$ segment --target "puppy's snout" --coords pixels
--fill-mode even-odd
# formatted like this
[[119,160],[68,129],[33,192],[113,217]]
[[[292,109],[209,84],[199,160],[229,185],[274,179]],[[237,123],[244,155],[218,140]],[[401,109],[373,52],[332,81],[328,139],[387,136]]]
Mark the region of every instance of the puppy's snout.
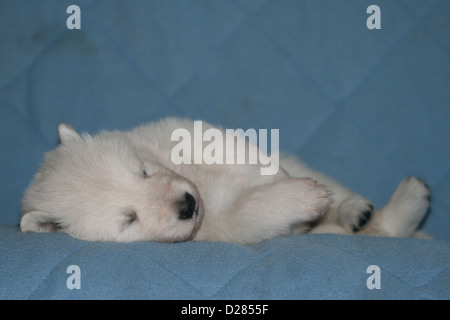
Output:
[[194,213],[197,212],[196,207],[196,201],[194,197],[190,194],[186,192],[185,195],[184,200],[180,201],[178,211],[179,215],[179,219],[184,220],[186,220],[191,219]]

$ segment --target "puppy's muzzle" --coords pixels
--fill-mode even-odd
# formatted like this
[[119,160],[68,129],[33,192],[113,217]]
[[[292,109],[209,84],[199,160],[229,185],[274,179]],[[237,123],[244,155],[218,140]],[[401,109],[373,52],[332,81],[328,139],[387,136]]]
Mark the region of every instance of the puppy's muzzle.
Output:
[[178,209],[179,219],[182,220],[187,220],[192,218],[195,212],[196,216],[198,213],[197,203],[194,197],[190,194],[186,192],[183,200],[179,201],[179,205]]

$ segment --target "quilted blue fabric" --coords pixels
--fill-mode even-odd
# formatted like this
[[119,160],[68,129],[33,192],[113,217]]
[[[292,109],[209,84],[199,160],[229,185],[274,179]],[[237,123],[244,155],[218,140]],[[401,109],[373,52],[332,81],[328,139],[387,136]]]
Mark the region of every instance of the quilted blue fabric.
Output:
[[[0,196],[0,245],[0,298],[411,298],[449,298],[450,180],[450,0],[341,0],[173,0],[169,1],[63,0],[2,0],[0,4]],[[18,230],[21,196],[47,151],[57,144],[56,127],[61,122],[71,123],[79,130],[94,133],[102,129],[125,129],[166,116],[186,116],[211,122],[230,128],[280,129],[280,149],[300,156],[311,166],[333,177],[372,200],[378,208],[384,205],[400,180],[409,175],[416,175],[427,181],[432,191],[432,207],[423,227],[438,240],[382,239],[329,235],[281,238],[248,247],[218,243],[150,244],[87,243],[61,235],[23,235]],[[378,264],[382,272],[382,290],[368,290],[365,284],[367,264]],[[65,286],[68,264],[80,265],[82,273],[82,290],[68,290]],[[81,30],[68,30],[66,7],[75,3],[81,8]],[[366,26],[367,6],[377,4],[381,11],[381,29],[369,30]]]
[[[178,244],[150,243],[141,242],[128,244],[84,242],[59,234],[22,234],[16,227],[2,225],[0,231],[4,236],[0,241],[1,268],[0,279],[0,298],[7,299],[220,299],[450,299],[450,246],[449,242],[412,239],[394,239],[329,235],[313,235],[284,237],[250,246],[243,246],[230,243],[190,242]],[[380,268],[379,279],[380,289],[369,289],[374,273],[367,268],[374,265]],[[73,265],[79,266],[79,281],[69,278],[76,274],[68,268]],[[68,289],[75,283],[79,284],[79,289]]]

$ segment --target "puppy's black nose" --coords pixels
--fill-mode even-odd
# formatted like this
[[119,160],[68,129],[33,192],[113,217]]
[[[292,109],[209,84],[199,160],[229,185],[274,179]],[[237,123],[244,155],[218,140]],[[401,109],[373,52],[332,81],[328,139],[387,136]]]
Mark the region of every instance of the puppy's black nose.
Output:
[[191,194],[187,193],[185,193],[185,199],[179,202],[179,206],[178,210],[179,214],[179,219],[184,220],[186,220],[191,219],[195,211],[196,206],[196,202],[194,198]]

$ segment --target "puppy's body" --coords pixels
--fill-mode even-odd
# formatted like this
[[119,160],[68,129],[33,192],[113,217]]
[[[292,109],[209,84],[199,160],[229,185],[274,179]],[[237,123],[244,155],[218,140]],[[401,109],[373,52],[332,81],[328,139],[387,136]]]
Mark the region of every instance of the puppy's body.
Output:
[[[238,164],[234,165],[218,164],[174,164],[170,156],[176,143],[170,140],[173,131],[182,127],[193,133],[193,121],[178,119],[168,119],[125,132],[101,132],[98,136],[79,135],[67,125],[60,126],[59,131],[62,144],[47,155],[44,163],[24,195],[21,227],[22,231],[46,232],[59,231],[81,239],[96,241],[180,241],[193,240],[226,241],[241,243],[253,243],[283,235],[312,232],[317,233],[330,232],[337,233],[414,237],[417,228],[428,208],[428,188],[417,178],[406,179],[399,186],[388,205],[372,217],[374,207],[368,200],[346,189],[327,177],[311,170],[292,157],[280,157],[280,171],[273,175],[260,175],[261,164]],[[207,130],[211,125],[203,123],[203,129]],[[247,143],[248,148],[256,147]]]

